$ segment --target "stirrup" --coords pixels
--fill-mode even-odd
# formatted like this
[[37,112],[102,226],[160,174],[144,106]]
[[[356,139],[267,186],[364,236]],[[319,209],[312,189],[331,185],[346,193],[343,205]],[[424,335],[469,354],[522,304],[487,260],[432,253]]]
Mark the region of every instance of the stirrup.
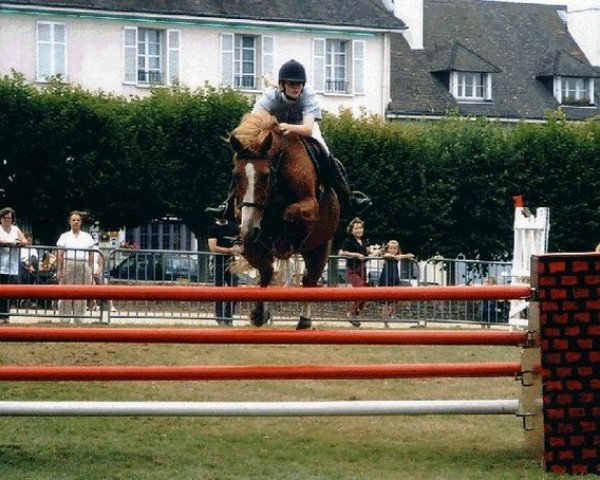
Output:
[[357,216],[361,214],[372,205],[372,201],[367,195],[360,191],[352,191],[350,199],[350,205],[355,215]]

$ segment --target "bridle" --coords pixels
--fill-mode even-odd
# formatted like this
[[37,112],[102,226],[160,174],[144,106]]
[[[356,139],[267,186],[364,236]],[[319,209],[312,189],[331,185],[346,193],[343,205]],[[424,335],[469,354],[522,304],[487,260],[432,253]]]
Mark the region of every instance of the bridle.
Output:
[[[267,199],[264,203],[252,202],[243,202],[240,204],[240,208],[246,207],[255,208],[262,212],[263,212],[270,203],[273,196],[273,193],[279,181],[279,171],[282,159],[282,152],[280,151],[273,159],[265,158],[269,161],[270,170]],[[260,159],[253,151],[243,151],[238,154],[238,158],[250,160],[250,161]]]

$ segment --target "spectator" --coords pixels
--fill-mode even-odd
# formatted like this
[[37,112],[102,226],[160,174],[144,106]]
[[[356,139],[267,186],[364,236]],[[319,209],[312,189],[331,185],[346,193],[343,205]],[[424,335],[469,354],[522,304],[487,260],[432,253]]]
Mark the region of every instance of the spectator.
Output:
[[[60,235],[56,245],[61,248],[57,251],[57,260],[58,280],[60,284],[91,284],[94,258],[92,249],[96,246],[93,237],[89,234],[81,230],[82,216],[79,211],[71,211],[68,218],[70,230]],[[59,303],[59,316],[64,317],[71,317],[78,323],[85,314],[86,300],[61,299]]]
[[[238,286],[239,282],[238,276],[229,270],[230,263],[234,259],[234,255],[241,253],[240,247],[233,242],[239,236],[240,228],[238,224],[223,218],[215,220],[215,224],[210,227],[208,233],[208,245],[210,252],[214,253],[214,286],[221,287],[225,285],[234,286]],[[235,302],[215,302],[215,315],[218,324],[222,326],[232,326],[232,319],[235,308]]]
[[[382,256],[384,263],[378,282],[378,286],[410,286],[410,283],[401,279],[400,272],[400,260],[413,260],[414,254],[402,254],[398,241],[394,240],[390,240],[384,247],[382,251]],[[399,302],[385,302],[382,309],[382,317],[391,317],[395,316],[396,307]],[[385,328],[389,327],[389,323],[385,322]]]
[[[481,302],[481,315],[480,322],[489,324],[492,323],[496,323],[504,321],[503,316],[503,310],[499,302],[495,300],[485,300]],[[497,285],[497,277],[487,277],[484,281],[484,285]]]
[[[104,255],[99,250],[93,252],[93,259],[92,282],[95,285],[102,285],[108,283],[108,280],[105,276],[104,268],[105,262]],[[93,300],[90,304],[90,310],[95,311],[104,310],[105,306],[107,305],[106,300]],[[113,300],[107,302],[112,313],[117,311],[114,305]],[[97,243],[95,246],[98,247]]]
[[[0,244],[2,247],[0,251],[0,284],[12,284],[19,283],[20,252],[18,247],[28,245],[27,240],[19,228],[15,223],[15,212],[11,207],[6,207],[0,210],[1,225],[0,232]],[[9,319],[10,309],[10,300],[6,298],[0,298],[0,322],[7,323]]]
[[[366,240],[363,240],[364,228],[364,223],[360,218],[356,217],[350,223],[347,228],[348,236],[342,244],[338,254],[346,258],[346,272],[348,281],[355,287],[368,286],[367,280],[366,263],[369,256],[379,253],[374,248],[370,246]],[[358,318],[365,304],[365,301],[356,301],[350,304],[347,315],[350,319],[350,323],[356,327],[360,327],[361,323]]]
[[[22,284],[33,284],[37,283],[37,275],[39,264],[39,251],[35,248],[30,246],[26,246],[20,248],[20,273],[19,271],[20,279]],[[31,307],[36,304],[30,300],[22,300],[19,306],[27,306]],[[28,232],[24,232],[24,237],[26,238],[28,245],[32,245],[32,235]]]

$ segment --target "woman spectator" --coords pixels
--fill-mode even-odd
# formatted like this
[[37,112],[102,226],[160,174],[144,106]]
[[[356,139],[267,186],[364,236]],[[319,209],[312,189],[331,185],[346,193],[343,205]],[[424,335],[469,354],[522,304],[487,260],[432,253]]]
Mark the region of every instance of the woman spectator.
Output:
[[[382,256],[384,263],[378,282],[378,286],[399,286],[408,284],[400,279],[400,260],[409,260],[414,258],[414,254],[402,254],[398,241],[394,240],[389,240],[382,250]],[[385,302],[382,309],[382,316],[392,318],[395,314],[396,306],[397,302]],[[386,328],[390,326],[386,321],[384,324]]]
[[[60,284],[91,284],[94,258],[93,250],[95,243],[91,235],[81,230],[82,216],[79,211],[72,211],[67,218],[71,229],[60,236],[56,245],[61,248],[57,251],[57,266],[58,280]],[[64,299],[59,301],[59,316],[64,317],[72,317],[76,322],[81,320],[85,313],[86,300],[78,300]]]
[[[364,228],[364,223],[360,218],[356,217],[350,223],[347,228],[349,236],[344,240],[338,254],[346,258],[346,272],[348,281],[355,287],[368,286],[367,280],[366,263],[369,256],[379,253],[374,248],[369,245],[367,241],[363,240]],[[355,327],[359,327],[361,323],[358,318],[365,304],[365,301],[356,301],[350,304],[347,315],[350,319],[350,323]]]
[[[28,243],[24,235],[19,228],[15,224],[15,212],[11,207],[6,207],[0,210],[1,225],[0,232],[0,244],[2,247],[0,251],[0,284],[10,284],[19,283],[20,250],[18,247],[27,245]],[[4,323],[8,322],[10,310],[10,303],[8,298],[2,298],[0,301],[0,321]]]

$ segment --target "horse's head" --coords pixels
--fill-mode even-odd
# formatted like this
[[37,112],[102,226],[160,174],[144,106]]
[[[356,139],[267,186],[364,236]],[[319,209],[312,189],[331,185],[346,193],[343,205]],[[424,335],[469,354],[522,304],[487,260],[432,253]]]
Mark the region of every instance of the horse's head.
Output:
[[229,140],[234,153],[234,161],[233,178],[235,194],[236,215],[240,223],[241,237],[243,244],[263,242],[263,234],[261,228],[264,212],[270,197],[273,175],[273,146],[275,134],[272,130],[266,131],[262,130],[250,143],[241,130],[243,123],[231,135]]

